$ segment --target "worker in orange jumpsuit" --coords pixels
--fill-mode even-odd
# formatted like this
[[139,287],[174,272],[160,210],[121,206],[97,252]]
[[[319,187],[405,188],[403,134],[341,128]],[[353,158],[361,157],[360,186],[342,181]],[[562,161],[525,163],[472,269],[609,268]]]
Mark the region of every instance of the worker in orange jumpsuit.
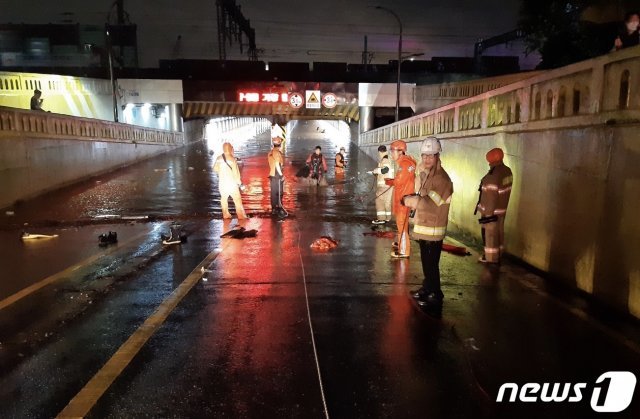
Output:
[[240,192],[246,188],[242,183],[238,164],[234,156],[234,151],[233,146],[226,141],[223,145],[223,154],[218,157],[214,164],[214,172],[218,173],[219,188],[223,218],[228,219],[232,218],[228,208],[228,198],[232,198],[235,206],[237,215],[239,220],[247,218],[243,206]]
[[395,140],[390,146],[392,159],[396,162],[397,168],[395,178],[392,182],[394,188],[392,201],[393,201],[392,211],[395,216],[398,231],[397,248],[391,252],[391,258],[408,258],[410,254],[409,219],[410,209],[402,204],[402,198],[406,195],[411,195],[415,193],[415,181],[416,161],[410,156],[406,154],[407,150],[407,144],[401,140]]

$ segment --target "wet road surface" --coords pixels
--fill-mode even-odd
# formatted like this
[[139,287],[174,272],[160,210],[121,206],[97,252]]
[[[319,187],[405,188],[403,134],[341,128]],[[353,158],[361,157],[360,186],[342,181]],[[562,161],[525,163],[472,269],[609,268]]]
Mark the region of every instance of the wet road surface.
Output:
[[[266,160],[269,140],[263,136],[235,146],[243,164],[243,179],[250,189],[242,199],[251,218],[241,225],[258,230],[258,237],[239,240],[218,237],[238,222],[222,221],[210,145],[200,143],[15,206],[15,216],[1,218],[3,272],[1,302],[49,277],[53,281],[0,309],[0,417],[53,417],[63,410],[124,344],[190,277],[197,279],[139,350],[87,412],[89,417],[400,417],[592,417],[589,390],[580,403],[518,403],[507,405],[494,403],[501,383],[593,383],[603,372],[621,370],[640,372],[640,335],[637,323],[608,312],[512,263],[491,269],[476,263],[477,253],[464,257],[443,253],[441,264],[445,303],[442,320],[432,318],[413,307],[406,293],[422,282],[418,246],[413,246],[411,260],[390,261],[390,239],[365,236],[373,210],[372,180],[363,174],[374,162],[347,144],[347,174],[337,182],[330,168],[330,188],[300,186],[294,175],[316,144],[321,145],[330,167],[340,145],[323,136],[312,122],[300,122],[291,131],[286,153],[285,206],[292,215],[282,223],[267,217],[269,208]],[[186,244],[163,247],[158,236],[174,221],[179,221],[189,236]],[[322,234],[340,240],[338,249],[316,254],[308,245]],[[25,244],[19,240],[21,230],[44,234],[59,234],[57,238]],[[97,246],[97,234],[117,230],[120,243],[103,248]],[[635,399],[628,409],[614,417],[639,417],[639,402]],[[122,216],[149,216],[147,220],[122,220]]]

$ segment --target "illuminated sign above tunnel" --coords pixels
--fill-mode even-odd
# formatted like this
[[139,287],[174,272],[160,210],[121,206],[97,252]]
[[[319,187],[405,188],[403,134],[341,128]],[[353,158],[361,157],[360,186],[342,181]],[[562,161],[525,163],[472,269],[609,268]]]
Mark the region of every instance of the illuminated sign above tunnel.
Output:
[[257,92],[253,91],[238,91],[238,102],[261,103],[288,103],[289,97],[288,93]]

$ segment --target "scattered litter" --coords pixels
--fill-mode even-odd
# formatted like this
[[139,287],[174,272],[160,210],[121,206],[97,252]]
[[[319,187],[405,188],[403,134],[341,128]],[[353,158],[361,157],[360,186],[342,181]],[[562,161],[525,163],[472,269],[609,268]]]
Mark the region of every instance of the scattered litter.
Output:
[[43,239],[54,238],[59,236],[57,234],[51,235],[37,234],[33,234],[25,232],[23,232],[21,238],[23,240]]
[[154,169],[155,172],[167,172],[171,169],[167,168],[163,168],[165,169]]
[[237,239],[252,238],[257,236],[257,230],[253,229],[247,230],[243,227],[236,227],[231,230],[225,233],[220,236],[222,238],[232,238]]
[[208,281],[207,277],[204,277],[203,275],[202,280],[206,282],[207,281]]
[[194,168],[194,167],[189,166],[188,169],[190,171],[196,170]]
[[310,245],[311,249],[318,251],[328,251],[332,249],[337,247],[339,242],[328,236],[322,236],[318,239],[317,239]]
[[169,229],[169,234],[161,234],[161,240],[164,245],[169,245],[185,243],[187,240],[187,235],[182,230],[182,226],[174,222]]
[[103,182],[99,180],[98,180],[97,179],[96,184],[99,184]]
[[4,213],[8,216],[14,216],[15,214],[15,212],[13,211],[7,211]]
[[99,242],[99,246],[103,247],[108,246],[108,245],[117,243],[118,241],[116,232],[109,231],[108,233],[104,233],[98,236]]

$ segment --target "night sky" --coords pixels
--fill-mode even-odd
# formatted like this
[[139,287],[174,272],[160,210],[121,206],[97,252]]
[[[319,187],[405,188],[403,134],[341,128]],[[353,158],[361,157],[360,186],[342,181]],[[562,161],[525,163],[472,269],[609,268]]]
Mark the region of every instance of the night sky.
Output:
[[[500,34],[516,28],[520,1],[494,0],[325,0],[316,2],[283,0],[238,0],[244,14],[255,28],[258,48],[262,50],[258,58],[265,61],[330,61],[356,63],[361,62],[364,36],[368,35],[369,51],[374,53],[372,63],[385,63],[397,57],[397,40],[398,26],[394,16],[374,8],[378,5],[390,8],[400,16],[404,26],[404,50],[407,54],[424,53],[423,59],[429,59],[433,56],[472,56],[474,44],[478,39]],[[215,0],[125,0],[124,4],[132,22],[138,25],[139,64],[144,67],[157,67],[157,60],[164,58],[218,59],[218,53]],[[31,2],[16,0],[0,0],[3,23],[74,23],[103,25],[113,0],[67,0],[43,1],[35,8]],[[227,59],[244,59],[235,43],[227,49]]]

